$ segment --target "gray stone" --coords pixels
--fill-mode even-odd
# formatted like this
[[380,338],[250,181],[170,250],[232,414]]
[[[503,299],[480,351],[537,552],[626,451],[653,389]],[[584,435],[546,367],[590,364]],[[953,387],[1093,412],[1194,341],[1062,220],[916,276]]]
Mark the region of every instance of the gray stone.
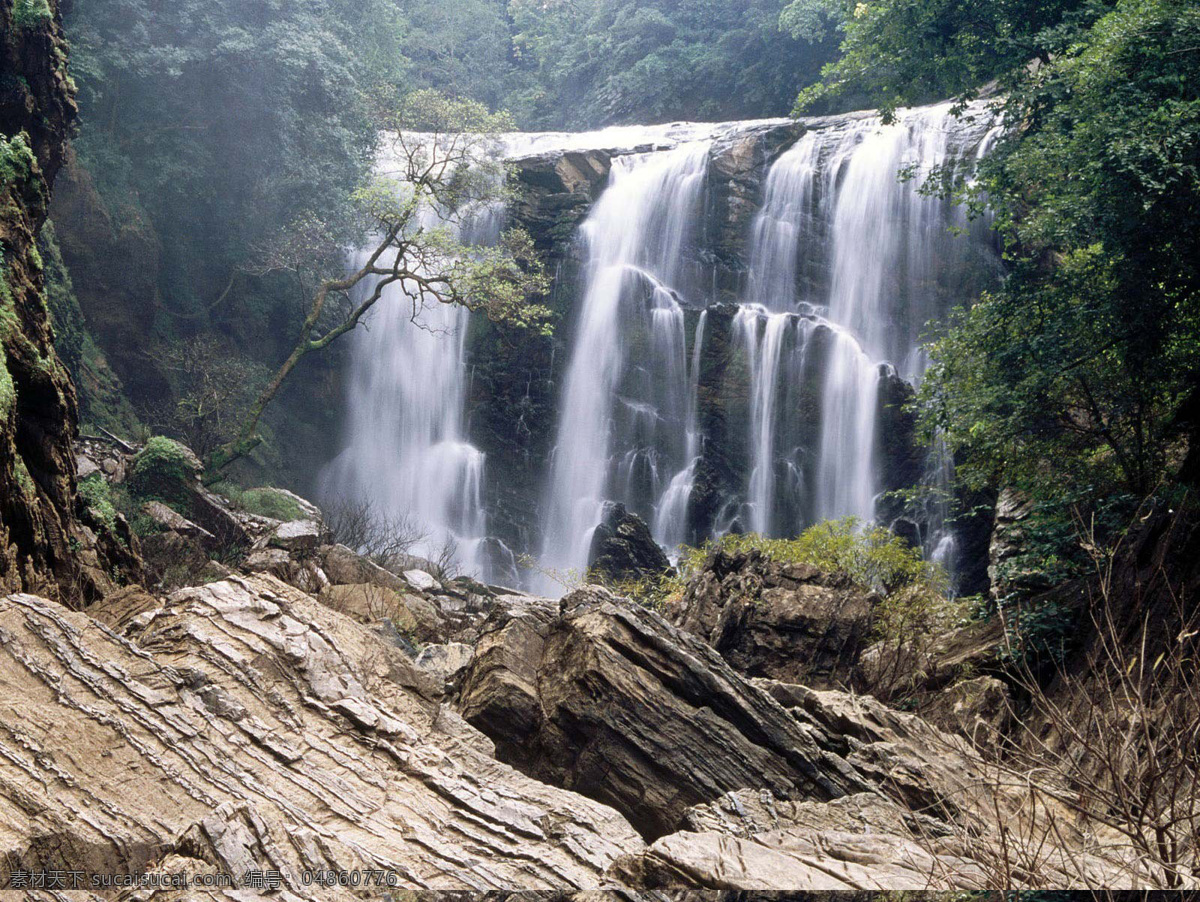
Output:
[[442,584],[435,578],[431,575],[421,570],[406,570],[403,575],[408,584],[419,591],[428,592],[438,592],[442,591]]
[[274,532],[269,541],[273,547],[284,549],[291,552],[309,552],[315,550],[321,542],[322,532],[321,524],[315,520],[298,520],[280,525]]

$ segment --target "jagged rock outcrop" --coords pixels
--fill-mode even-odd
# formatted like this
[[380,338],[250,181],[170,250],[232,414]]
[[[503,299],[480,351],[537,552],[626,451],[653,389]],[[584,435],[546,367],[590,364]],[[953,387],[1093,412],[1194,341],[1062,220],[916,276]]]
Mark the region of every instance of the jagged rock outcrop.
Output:
[[731,554],[713,551],[700,574],[690,583],[672,617],[675,624],[712,645],[736,671],[745,675],[826,687],[851,685],[860,655],[869,638],[873,607],[879,599],[843,578],[832,577],[808,565],[775,563],[766,559],[761,553]]
[[[453,642],[418,649],[270,577],[253,575],[182,590],[161,601],[136,589],[114,595],[82,614],[25,594],[0,599],[0,788],[0,850],[11,870],[67,869],[95,874],[280,872],[282,898],[350,899],[370,891],[348,887],[305,888],[304,871],[380,868],[399,889],[716,889],[743,890],[979,888],[995,881],[1003,854],[992,841],[1000,820],[1017,835],[1036,835],[1047,802],[1028,812],[1023,788],[1008,789],[970,744],[868,698],[737,676],[711,648],[652,613],[601,589],[580,590],[561,602],[494,594],[473,643]],[[1088,850],[1119,848],[1111,836],[1075,831],[1069,811],[1053,804],[1053,843],[1033,886],[1123,885],[1137,876]],[[442,612],[465,587],[446,583],[428,602]],[[156,899],[194,899],[185,892],[154,895]]]
[[803,135],[806,126],[796,122],[779,121],[759,125],[733,134],[717,141],[714,147],[706,214],[713,230],[713,260],[717,265],[716,282],[720,288],[733,294],[738,290],[748,262],[742,259],[746,236],[760,206],[765,175],[779,155]]
[[535,239],[538,249],[546,253],[561,252],[559,246],[569,244],[608,180],[612,164],[612,154],[604,148],[542,155],[517,162],[517,180],[521,189],[515,211],[516,217]]
[[[615,857],[641,849],[641,840],[617,813],[595,802],[533,781],[489,757],[490,743],[430,697],[426,679],[406,657],[369,631],[272,578],[252,577],[181,591],[162,604],[143,594],[120,595],[93,608],[90,617],[26,595],[0,600],[0,668],[6,688],[0,703],[0,848],[10,869],[64,868],[131,875],[180,857],[239,877],[248,867],[282,872],[286,889],[312,896],[301,884],[304,870],[379,868],[395,873],[402,887],[471,890],[600,887]],[[321,898],[357,897],[362,890],[322,889]]]
[[622,504],[608,503],[604,509],[601,521],[594,532],[589,557],[589,571],[605,582],[618,583],[625,581],[657,578],[671,571],[671,564],[665,552],[655,541],[649,527],[643,519],[631,513]]
[[46,218],[51,189],[63,161],[65,143],[76,117],[57,0],[34,2],[0,1],[0,247],[3,257],[0,267],[0,591],[38,591],[83,602],[114,588],[112,571],[126,563],[131,550],[118,550],[119,537],[100,534],[100,523],[84,524],[85,512],[76,510],[76,471],[72,444],[78,424],[75,390],[56,352],[45,296],[45,274],[36,241]]
[[644,835],[655,838],[676,829],[687,808],[749,785],[766,789],[780,798],[828,800],[866,787],[858,775],[824,750],[771,699],[745,682],[706,644],[669,626],[661,617],[597,588],[568,595],[559,611],[542,606],[502,613],[483,627],[484,637],[464,681],[459,703],[463,716],[495,740],[500,757],[536,777],[603,801],[621,810]]

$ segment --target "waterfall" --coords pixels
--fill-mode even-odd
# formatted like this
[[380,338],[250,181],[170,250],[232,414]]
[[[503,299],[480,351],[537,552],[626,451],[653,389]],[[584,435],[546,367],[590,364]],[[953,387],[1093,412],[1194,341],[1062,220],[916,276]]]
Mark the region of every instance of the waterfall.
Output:
[[688,507],[695,484],[696,469],[700,461],[702,438],[698,424],[698,397],[705,331],[708,319],[708,310],[700,314],[695,331],[689,379],[685,431],[686,438],[685,467],[674,475],[656,507],[652,529],[655,540],[672,554],[687,541],[687,519]]
[[[579,229],[580,297],[559,326],[559,343],[544,359],[567,361],[560,383],[554,370],[523,373],[527,403],[519,413],[521,428],[553,430],[553,449],[544,469],[488,477],[485,455],[472,443],[465,423],[468,379],[465,311],[430,304],[414,326],[412,304],[401,286],[392,286],[351,341],[344,450],[323,474],[324,497],[371,503],[385,518],[407,517],[429,536],[416,551],[433,556],[448,542],[457,545],[463,565],[485,577],[515,579],[514,556],[529,549],[525,532],[541,533],[539,559],[548,571],[584,570],[606,502],[620,502],[647,522],[656,540],[668,550],[736,529],[790,537],[822,519],[900,517],[881,495],[920,479],[907,456],[898,478],[882,392],[895,398],[896,377],[917,385],[928,366],[924,349],[928,324],[978,295],[996,266],[994,249],[956,206],[920,191],[923,176],[947,166],[973,167],[1002,133],[981,107],[963,121],[945,105],[901,112],[893,124],[862,114],[811,120],[780,154],[773,139],[796,126],[785,121],[616,128],[589,134],[504,136],[508,157],[527,160],[539,180],[558,155],[599,150],[591,165],[610,165],[607,184]],[[929,554],[950,564],[958,551],[945,506],[930,503],[916,524]],[[924,483],[946,494],[954,462],[935,444],[925,467]],[[529,392],[536,379],[555,394],[554,421],[546,422]],[[776,154],[763,179],[756,213],[748,174],[763,153]],[[481,242],[498,233],[502,211],[490,208],[475,219]],[[540,504],[540,523],[513,522],[513,513]],[[491,559],[503,559],[503,577],[486,569]],[[531,480],[540,485],[540,499],[528,495]],[[490,519],[483,498],[499,501]],[[490,524],[515,550],[489,534]]]
[[[739,326],[744,332],[752,378],[753,403],[750,430],[753,464],[747,487],[750,528],[769,534],[792,534],[806,524],[773,522],[770,511],[777,465],[790,451],[776,446],[775,431],[779,339],[785,327],[774,313],[760,342],[750,325],[769,310],[785,311],[809,304],[822,313],[827,331],[820,390],[821,426],[817,445],[812,515],[815,521],[853,516],[867,523],[875,519],[879,483],[877,438],[880,377],[888,365],[908,382],[919,382],[927,366],[923,345],[927,325],[970,296],[946,283],[947,275],[966,268],[970,244],[949,234],[950,227],[967,225],[959,209],[920,192],[921,172],[903,179],[907,166],[933,170],[961,159],[976,161],[998,134],[997,128],[965,126],[952,116],[949,104],[906,112],[891,126],[873,117],[806,134],[774,164],[766,181],[763,206],[753,225],[749,253],[751,272]],[[952,556],[953,541],[944,528],[945,516],[934,516],[930,551]],[[931,461],[931,472],[944,473],[947,461]]]
[[791,311],[796,303],[798,265],[803,254],[802,247],[815,241],[815,190],[823,143],[819,132],[807,132],[771,169],[767,177],[762,210],[755,219],[750,244],[749,303],[773,311]]
[[[684,251],[695,238],[711,143],[701,140],[667,152],[624,156],[615,159],[609,184],[581,230],[588,253],[584,297],[559,411],[559,424],[546,501],[546,529],[541,561],[550,570],[581,570],[587,567],[592,534],[600,519],[605,500],[619,500],[651,521],[653,508],[680,503],[662,496],[672,493],[676,475],[690,466],[686,421],[690,404],[684,310],[678,299],[688,277]],[[665,515],[660,528],[678,533],[682,516]]]
[[[339,504],[360,505],[386,528],[410,533],[416,538],[408,553],[433,559],[450,555],[464,572],[486,576],[479,552],[487,532],[483,495],[485,456],[467,440],[463,414],[466,391],[465,340],[469,314],[466,309],[424,298],[413,287],[398,281],[386,287],[362,327],[351,335],[344,451],[320,474],[321,496]],[[466,218],[460,234],[480,244],[497,237],[503,210],[490,206]],[[422,226],[430,228],[443,224],[434,210],[424,211]],[[359,286],[358,292],[370,293],[376,286],[372,283]],[[366,251],[358,253],[355,265],[365,262]]]

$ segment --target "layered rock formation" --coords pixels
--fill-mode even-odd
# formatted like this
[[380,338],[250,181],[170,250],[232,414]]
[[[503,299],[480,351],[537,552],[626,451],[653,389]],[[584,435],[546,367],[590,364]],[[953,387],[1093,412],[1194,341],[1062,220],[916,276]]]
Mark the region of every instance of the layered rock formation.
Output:
[[851,686],[870,633],[873,605],[879,600],[843,578],[834,578],[806,565],[782,565],[765,560],[760,553],[733,555],[715,551],[697,578],[691,582],[674,616],[675,624],[712,645],[739,672],[752,677],[762,677],[827,688]]
[[346,618],[274,579],[255,576],[180,592],[163,603],[137,593],[116,596],[81,616],[31,596],[11,596],[0,603],[0,635],[6,684],[2,727],[9,752],[0,768],[0,842],[10,869],[70,868],[96,873],[139,873],[148,866],[220,871],[240,876],[249,868],[283,872],[288,889],[298,891],[305,870],[385,869],[407,887],[471,890],[510,888],[597,888],[616,857],[640,848],[640,839],[614,810],[529,780],[492,759],[489,742],[431,699],[421,674],[402,652]]
[[[246,898],[245,874],[277,874],[281,898],[373,898],[387,890],[682,889],[738,890],[971,889],[995,885],[1126,885],[1141,872],[1124,867],[1119,836],[1076,830],[1073,813],[1048,794],[1035,807],[966,741],[868,698],[796,684],[836,672],[843,652],[810,630],[826,617],[845,633],[870,599],[819,573],[743,560],[714,560],[690,591],[681,619],[696,635],[602,588],[580,589],[558,603],[451,578],[412,558],[392,571],[329,541],[316,510],[294,498],[305,519],[286,523],[225,511],[248,535],[237,573],[159,598],[136,589],[115,593],[80,614],[32,595],[10,595],[0,605],[0,846],[10,873],[187,874],[234,880],[209,898]],[[1038,836],[1046,854],[1003,878],[1005,851],[990,840],[1002,824],[1016,836]],[[203,555],[213,532],[162,511],[163,527]],[[384,887],[310,885],[315,873],[376,873]],[[705,624],[735,617],[749,641],[718,653],[722,635]],[[768,634],[774,629],[814,666],[788,670]],[[754,588],[763,617],[743,606],[740,594]],[[194,892],[169,890],[145,898],[194,899]],[[749,680],[733,664],[782,678]]]

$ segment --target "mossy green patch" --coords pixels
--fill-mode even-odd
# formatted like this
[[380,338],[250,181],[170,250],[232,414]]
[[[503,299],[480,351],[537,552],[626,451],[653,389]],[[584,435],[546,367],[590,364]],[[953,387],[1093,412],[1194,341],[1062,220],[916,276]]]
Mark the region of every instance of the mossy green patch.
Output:
[[16,402],[16,392],[14,384],[5,362],[0,354],[0,421],[6,421]]
[[140,499],[158,499],[168,502],[183,502],[187,500],[199,471],[193,455],[181,444],[169,438],[159,436],[150,439],[134,461],[128,482],[131,492]]
[[12,17],[13,26],[18,30],[29,30],[43,25],[52,20],[53,14],[47,0],[16,0],[13,8]]
[[26,465],[22,459],[18,457],[15,462],[15,467],[14,467],[17,483],[27,503],[32,505],[37,503],[37,494],[36,485]]
[[102,526],[110,532],[115,531],[117,520],[117,508],[114,501],[110,484],[100,474],[94,474],[79,482],[78,491],[80,499]]
[[306,519],[305,512],[291,495],[276,488],[266,487],[245,489],[233,483],[224,482],[214,486],[214,490],[223,495],[236,507],[248,513],[287,522]]

